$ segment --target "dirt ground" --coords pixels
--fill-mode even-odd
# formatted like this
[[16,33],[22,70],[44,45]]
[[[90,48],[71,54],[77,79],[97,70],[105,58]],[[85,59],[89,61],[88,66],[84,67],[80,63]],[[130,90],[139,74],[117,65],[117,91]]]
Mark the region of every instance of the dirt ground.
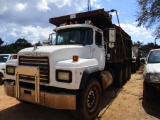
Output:
[[[148,103],[144,102],[142,94],[143,90],[143,79],[142,75],[143,67],[142,67],[134,74],[132,74],[131,79],[120,89],[112,87],[109,88],[105,90],[102,102],[101,109],[101,110],[97,119],[98,120],[159,120],[160,118],[160,103],[156,102],[152,102]],[[3,86],[4,85],[0,86],[0,120],[54,120],[73,120],[75,119],[71,116],[70,111],[66,110],[57,110],[33,104],[25,103],[21,103],[14,98],[9,97],[5,95]]]

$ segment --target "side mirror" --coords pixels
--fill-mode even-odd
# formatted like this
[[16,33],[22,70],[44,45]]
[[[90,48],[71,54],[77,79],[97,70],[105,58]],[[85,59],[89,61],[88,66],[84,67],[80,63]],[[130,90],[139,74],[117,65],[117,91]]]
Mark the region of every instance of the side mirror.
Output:
[[109,43],[114,43],[116,39],[116,32],[115,28],[110,28],[109,31]]
[[145,59],[144,63],[147,64],[147,61]]
[[110,28],[109,31],[109,45],[108,43],[109,48],[114,48],[114,44],[116,39],[116,32],[115,28]]
[[48,42],[49,40],[51,45],[52,45],[52,39],[55,37],[56,33],[53,33],[49,34]]
[[43,46],[51,45],[52,43],[52,41],[50,40],[43,40],[42,43]]

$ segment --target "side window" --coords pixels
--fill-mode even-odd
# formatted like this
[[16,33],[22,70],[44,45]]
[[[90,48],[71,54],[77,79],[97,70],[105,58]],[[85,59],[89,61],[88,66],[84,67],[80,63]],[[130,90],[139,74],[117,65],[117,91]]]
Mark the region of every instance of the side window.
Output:
[[10,56],[11,57],[8,59],[11,59],[9,60],[14,59],[13,56],[14,55]]
[[95,34],[95,41],[96,45],[102,45],[102,34],[101,33],[96,31]]
[[151,51],[150,55],[149,53],[148,63],[160,63],[160,51],[158,50],[154,51]]

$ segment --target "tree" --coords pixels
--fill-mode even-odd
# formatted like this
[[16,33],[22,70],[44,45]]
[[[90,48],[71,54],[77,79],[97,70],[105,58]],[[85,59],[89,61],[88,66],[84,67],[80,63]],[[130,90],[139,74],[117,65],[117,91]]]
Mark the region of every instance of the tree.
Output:
[[24,39],[20,38],[16,40],[18,41],[15,42],[15,46],[23,46],[24,48],[27,47],[32,47],[32,44],[28,42],[28,41],[23,38]]
[[138,42],[134,42],[131,44],[136,45],[134,44],[141,46],[143,45],[143,42],[137,41]]
[[15,43],[16,44],[20,45],[18,44],[22,45],[26,45],[28,43],[26,39],[25,41],[24,37],[23,39],[20,38],[18,39],[17,40]]
[[17,39],[17,40],[14,45],[14,49],[16,50],[14,50],[16,53],[22,49],[28,47],[32,47],[32,44],[31,43],[27,43],[29,42],[23,38],[24,39],[21,38]]
[[[19,40],[18,38],[16,42],[11,44],[7,44],[7,47],[6,45],[4,46],[0,46],[0,54],[8,53],[9,54],[13,53],[17,53],[22,49],[29,47],[33,47],[31,43],[30,43],[26,40],[23,38],[24,39],[19,38]],[[0,41],[1,43],[1,38]]]
[[2,41],[1,37],[0,39],[0,46],[5,42],[3,41]]
[[137,1],[139,8],[139,12],[136,14],[138,14],[137,17],[138,25],[136,26],[145,26],[148,30],[148,28],[152,28],[155,24],[156,27],[154,33],[153,33],[157,39],[160,38],[160,0],[137,0]]

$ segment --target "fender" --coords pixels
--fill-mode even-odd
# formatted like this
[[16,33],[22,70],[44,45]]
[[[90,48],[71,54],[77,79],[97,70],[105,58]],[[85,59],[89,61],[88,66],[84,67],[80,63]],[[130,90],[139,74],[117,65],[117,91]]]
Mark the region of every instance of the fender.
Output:
[[85,69],[83,73],[80,85],[80,87],[78,88],[83,89],[86,85],[90,74],[100,71],[99,70],[99,69],[96,65],[96,67],[86,68]]

